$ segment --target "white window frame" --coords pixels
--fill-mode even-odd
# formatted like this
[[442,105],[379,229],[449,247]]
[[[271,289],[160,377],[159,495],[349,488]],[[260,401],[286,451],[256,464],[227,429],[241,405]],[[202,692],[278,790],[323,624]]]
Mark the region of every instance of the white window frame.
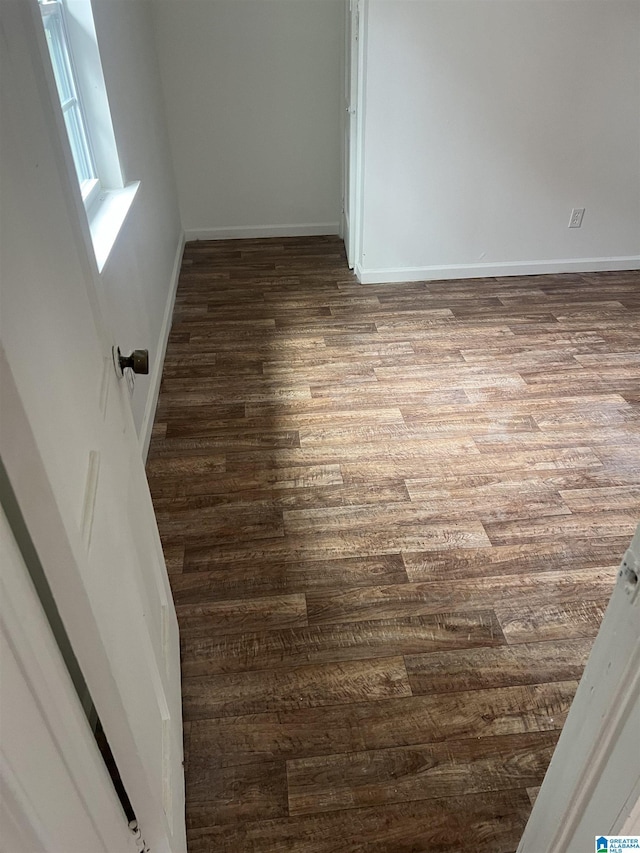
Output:
[[[140,181],[126,182],[121,167],[97,38],[91,0],[29,0],[43,25],[42,53],[52,97],[60,107],[58,122],[60,133],[68,145],[66,157],[70,180],[79,188],[78,205],[84,207],[87,225],[86,238],[95,258],[98,274],[102,272],[140,187]],[[55,15],[62,44],[62,55],[52,55],[52,36],[47,34],[47,19]],[[67,120],[70,110],[75,114],[75,125]]]
[[95,162],[90,130],[86,117],[86,113],[79,88],[72,47],[69,37],[66,19],[66,10],[62,0],[39,0],[39,5],[63,116],[85,209],[89,210],[98,197],[102,188]]

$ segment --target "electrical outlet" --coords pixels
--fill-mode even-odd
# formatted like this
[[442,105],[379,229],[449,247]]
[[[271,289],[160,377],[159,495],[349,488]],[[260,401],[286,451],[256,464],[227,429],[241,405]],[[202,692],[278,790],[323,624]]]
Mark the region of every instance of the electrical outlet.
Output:
[[568,227],[571,228],[580,228],[582,224],[583,218],[585,212],[585,208],[574,208],[572,211]]

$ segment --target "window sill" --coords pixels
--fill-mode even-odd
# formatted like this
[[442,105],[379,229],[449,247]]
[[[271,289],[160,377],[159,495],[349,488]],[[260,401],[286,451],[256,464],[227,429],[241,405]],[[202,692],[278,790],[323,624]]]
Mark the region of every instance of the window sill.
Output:
[[111,252],[140,186],[140,181],[129,183],[125,188],[114,190],[103,190],[88,211],[89,224],[98,270],[101,273]]

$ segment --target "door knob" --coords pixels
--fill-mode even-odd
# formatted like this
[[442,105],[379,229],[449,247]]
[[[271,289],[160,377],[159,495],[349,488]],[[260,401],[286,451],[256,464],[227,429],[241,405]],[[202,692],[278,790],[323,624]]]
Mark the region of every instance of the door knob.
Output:
[[128,356],[123,356],[118,346],[117,353],[118,363],[122,371],[129,367],[135,374],[149,374],[149,354],[147,349],[136,349]]

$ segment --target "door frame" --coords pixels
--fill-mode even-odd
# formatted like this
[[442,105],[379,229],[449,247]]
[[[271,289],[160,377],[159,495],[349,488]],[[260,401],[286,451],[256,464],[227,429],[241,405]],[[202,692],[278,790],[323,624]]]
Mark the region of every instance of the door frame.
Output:
[[[363,204],[363,149],[365,110],[364,94],[366,77],[366,22],[368,11],[368,0],[345,0],[344,67],[343,92],[341,98],[342,120],[342,210],[340,222],[341,235],[345,242],[345,248],[349,267],[357,272],[361,265],[362,220]],[[347,229],[346,212],[347,201],[349,201],[349,224]]]

